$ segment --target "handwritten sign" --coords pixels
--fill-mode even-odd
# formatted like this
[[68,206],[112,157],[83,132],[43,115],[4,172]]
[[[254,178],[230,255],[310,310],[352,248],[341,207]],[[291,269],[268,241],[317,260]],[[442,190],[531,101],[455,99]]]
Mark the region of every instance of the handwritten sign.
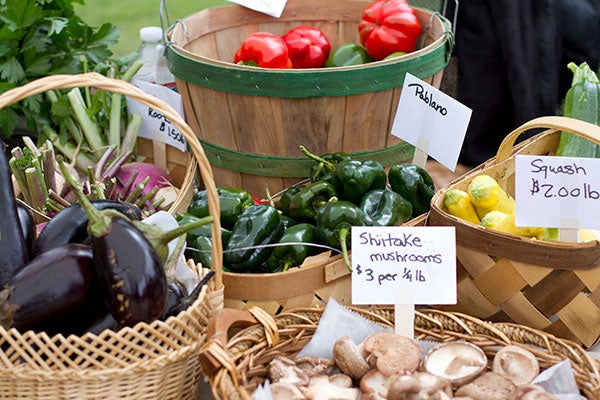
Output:
[[392,127],[392,134],[420,149],[451,170],[455,170],[471,115],[472,110],[434,87],[408,73],[406,73],[399,103]]
[[352,227],[352,304],[456,304],[456,244],[454,227]]
[[515,159],[515,196],[516,204],[515,225],[520,226],[549,227],[573,229],[583,228],[592,229],[600,229],[600,214],[598,210],[600,206],[600,159],[588,158],[517,155]]
[[[142,137],[167,144],[185,152],[187,148],[187,143],[181,132],[159,111],[127,97],[127,106],[129,114],[139,114],[142,118],[139,134]],[[131,82],[148,94],[159,98],[173,108],[179,115],[183,115],[183,108],[180,94],[164,86],[135,79]]]
[[230,2],[235,3],[240,5],[262,13],[278,18],[280,17],[286,4],[287,0],[227,0]]

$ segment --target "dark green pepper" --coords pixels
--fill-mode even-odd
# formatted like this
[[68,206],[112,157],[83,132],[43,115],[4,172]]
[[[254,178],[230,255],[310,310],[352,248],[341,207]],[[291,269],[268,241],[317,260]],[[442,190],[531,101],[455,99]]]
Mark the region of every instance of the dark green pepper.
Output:
[[357,65],[368,63],[374,61],[368,54],[365,48],[357,44],[349,42],[339,46],[335,51],[331,52],[325,63],[325,67],[339,67]]
[[423,168],[413,164],[398,164],[391,167],[388,173],[388,178],[391,189],[399,194],[403,197],[411,202],[413,208],[412,217],[416,217],[429,211],[431,199],[435,193],[435,185],[429,173]]
[[325,204],[318,210],[316,217],[316,230],[315,235],[318,242],[341,250],[346,264],[350,270],[351,266],[348,255],[348,249],[350,249],[351,238],[350,234],[352,226],[359,226],[364,225],[364,215],[361,209],[351,202],[341,200],[339,201],[332,201]]
[[[232,228],[236,220],[243,210],[249,206],[255,204],[254,200],[248,192],[242,189],[221,186],[216,188],[219,199],[220,209],[220,215],[221,225],[228,229]],[[206,189],[195,193],[187,210],[188,213],[201,218],[210,215],[208,208],[208,199]]]
[[324,181],[333,182],[332,173],[338,163],[349,160],[352,158],[348,153],[344,152],[326,153],[320,156],[318,156],[308,151],[304,146],[300,146],[300,150],[308,157],[315,161],[311,168],[310,176],[311,182],[315,182],[319,180],[326,180]]
[[273,206],[266,204],[248,206],[239,216],[231,232],[231,235],[225,246],[224,257],[224,264],[231,270],[237,272],[255,272],[269,257],[273,251],[273,248],[265,245],[276,243],[281,237],[284,231],[284,227],[278,210]]
[[360,207],[363,212],[366,226],[392,226],[401,224],[411,219],[412,213],[412,204],[398,193],[386,188],[384,189],[376,189],[369,192],[363,197],[361,202]]
[[277,246],[267,261],[267,267],[270,272],[283,272],[291,267],[301,265],[307,257],[315,253],[315,246],[311,246],[310,243],[314,243],[315,239],[315,226],[308,223],[300,223],[287,229],[279,241],[279,243],[301,243],[303,244]]
[[[185,255],[187,259],[192,259],[196,262],[200,262],[203,266],[210,267],[212,256],[211,252],[212,244],[212,224],[206,224],[194,229],[186,234],[186,245]],[[187,213],[177,215],[176,220],[180,226],[198,221],[200,218]],[[230,238],[231,232],[221,226],[221,237],[222,242],[226,242]]]
[[324,181],[316,181],[301,190],[292,197],[289,208],[290,216],[298,221],[314,221],[317,210],[324,204],[337,195],[335,188],[331,183]]
[[359,204],[363,196],[368,192],[375,189],[382,189],[386,187],[387,177],[385,170],[382,164],[375,160],[367,160],[363,161],[353,160],[349,160],[338,164],[333,172],[333,182],[340,199],[349,201],[357,205]]
[[276,208],[281,211],[283,215],[287,216],[291,216],[289,209],[292,197],[304,188],[307,185],[295,185],[287,188],[283,191],[278,200],[276,204]]

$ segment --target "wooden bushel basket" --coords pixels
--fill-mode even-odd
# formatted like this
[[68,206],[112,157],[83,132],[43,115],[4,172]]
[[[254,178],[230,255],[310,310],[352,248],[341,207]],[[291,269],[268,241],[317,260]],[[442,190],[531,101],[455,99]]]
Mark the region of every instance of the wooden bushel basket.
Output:
[[[313,309],[298,309],[273,317],[250,309],[250,313],[224,309],[214,317],[209,328],[210,338],[202,350],[202,362],[215,398],[231,400],[250,400],[255,389],[266,380],[267,364],[278,355],[293,357],[311,340],[319,323],[323,310]],[[468,341],[480,346],[491,361],[500,346],[515,345],[525,347],[534,353],[542,371],[566,359],[570,360],[578,387],[583,395],[592,400],[600,400],[600,374],[598,362],[590,357],[578,344],[558,338],[545,332],[510,323],[489,323],[468,315],[434,310],[422,309],[415,312],[415,339],[440,342]],[[367,309],[351,308],[354,312],[374,322],[394,329],[394,307],[378,307]],[[243,325],[248,326],[228,338],[228,328]]]
[[[214,217],[213,234],[212,268],[217,272],[195,302],[185,311],[164,321],[157,320],[150,323],[142,323],[115,331],[107,330],[97,335],[89,333],[82,336],[70,335],[66,337],[60,334],[50,337],[44,332],[8,330],[0,327],[0,397],[10,399],[104,399],[197,400],[201,372],[198,354],[207,337],[207,329],[210,318],[223,306],[223,292],[221,272],[222,256],[219,216],[219,203],[210,165],[197,138],[177,112],[161,100],[147,94],[130,83],[105,77],[95,72],[79,75],[54,75],[42,78],[6,92],[0,95],[0,109],[8,106],[29,96],[49,90],[88,86],[128,96],[159,111],[173,123],[184,135],[196,163],[189,158],[179,160],[178,166],[198,165],[185,178],[190,187],[189,192],[193,194],[192,180],[198,171],[207,190],[210,214]],[[209,271],[190,262],[190,267],[200,278]]]
[[281,35],[297,25],[304,24],[320,28],[329,39],[333,50],[345,42],[360,43],[357,29],[362,10],[371,2],[363,0],[289,0],[280,19],[238,5],[224,6],[204,10],[181,20],[168,31],[167,58],[182,98],[187,122],[200,138],[214,170],[217,185],[240,187],[260,197],[265,193],[266,185],[271,193],[275,193],[308,176],[312,162],[300,152],[299,145],[303,145],[315,154],[344,151],[359,159],[376,159],[386,166],[411,160],[414,147],[390,134],[405,75],[407,71],[435,87],[440,87],[443,72],[454,46],[450,23],[437,12],[415,8],[426,38],[423,47],[401,57],[356,66],[302,69],[269,69],[233,64],[234,53],[248,35],[257,31],[266,31]]
[[[519,154],[526,155],[553,155],[559,142],[561,131],[567,131],[600,144],[600,127],[579,120],[563,117],[541,117],[527,122],[510,133],[501,144],[495,157],[452,182],[433,196],[427,224],[435,226],[456,226],[458,304],[440,309],[458,311],[493,321],[509,321],[549,332],[557,336],[566,338],[590,347],[600,340],[600,245],[598,241],[575,243],[555,241],[544,241],[508,234],[479,226],[451,216],[443,210],[442,204],[446,191],[452,188],[466,189],[473,177],[483,174],[492,175],[509,194],[514,195],[515,156]],[[524,132],[538,128],[547,129],[514,147],[515,140]]]

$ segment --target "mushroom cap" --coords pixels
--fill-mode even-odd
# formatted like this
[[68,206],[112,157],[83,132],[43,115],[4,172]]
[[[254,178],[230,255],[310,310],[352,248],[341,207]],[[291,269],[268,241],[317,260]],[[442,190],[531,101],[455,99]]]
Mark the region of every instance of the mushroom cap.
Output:
[[387,385],[388,377],[383,374],[377,369],[373,368],[363,375],[360,381],[360,388],[363,393],[363,396],[368,395],[368,398],[377,399],[383,399],[387,398]]
[[358,388],[354,387],[342,387],[338,386],[339,382],[336,378],[332,379],[326,375],[320,375],[311,378],[307,387],[302,387],[301,389],[307,400],[358,400],[360,392]]
[[532,352],[520,346],[514,345],[510,345],[502,348],[498,351],[494,357],[492,365],[492,371],[501,375],[505,376],[513,381],[517,385],[522,385],[529,384],[533,379],[539,375],[540,369],[538,360]]
[[342,336],[336,340],[333,349],[333,358],[336,365],[341,371],[354,379],[359,379],[371,368],[360,352],[358,345],[355,344],[349,336]]
[[376,366],[384,375],[389,376],[396,373],[400,373],[413,372],[417,370],[421,361],[421,348],[410,338],[391,332],[386,331],[369,335],[361,344],[361,350],[364,354],[368,354],[367,361],[371,366]]
[[396,374],[390,376],[387,383],[388,391],[387,400],[401,400],[408,399],[412,400],[429,399],[435,399],[439,400],[452,398],[452,387],[450,381],[446,379],[427,372],[415,372],[417,373],[404,375]]
[[472,381],[458,388],[455,392],[455,396],[466,396],[474,399],[503,400],[511,399],[516,390],[516,386],[510,379],[489,371],[479,376]]
[[278,382],[276,383],[271,383],[269,386],[271,393],[273,399],[282,400],[302,400],[306,399],[299,387],[291,383]]
[[447,342],[439,344],[428,350],[423,359],[422,365],[424,370],[430,373],[444,378],[449,380],[455,388],[471,381],[484,372],[487,368],[488,361],[485,352],[477,346],[471,343],[465,342]]
[[557,398],[542,387],[538,385],[531,384],[524,385],[518,386],[516,391],[514,395],[513,394],[513,399],[526,400],[556,400]]
[[282,356],[277,356],[271,360],[267,366],[267,375],[270,381],[276,383],[274,382],[288,383],[298,385],[306,385],[309,381],[309,377],[304,370],[298,368],[292,359]]

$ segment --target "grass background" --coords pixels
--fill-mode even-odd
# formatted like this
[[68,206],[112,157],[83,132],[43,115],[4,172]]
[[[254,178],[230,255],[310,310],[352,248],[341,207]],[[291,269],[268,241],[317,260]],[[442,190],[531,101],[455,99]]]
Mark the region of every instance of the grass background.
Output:
[[[116,56],[122,56],[135,50],[140,45],[139,34],[139,29],[145,26],[161,26],[160,14],[161,0],[86,0],[83,5],[75,4],[76,13],[89,25],[96,26],[109,22],[121,29],[121,36],[118,44],[112,49]],[[173,23],[177,19],[190,15],[205,8],[222,5],[233,4],[225,0],[164,0],[168,12],[169,20]]]

